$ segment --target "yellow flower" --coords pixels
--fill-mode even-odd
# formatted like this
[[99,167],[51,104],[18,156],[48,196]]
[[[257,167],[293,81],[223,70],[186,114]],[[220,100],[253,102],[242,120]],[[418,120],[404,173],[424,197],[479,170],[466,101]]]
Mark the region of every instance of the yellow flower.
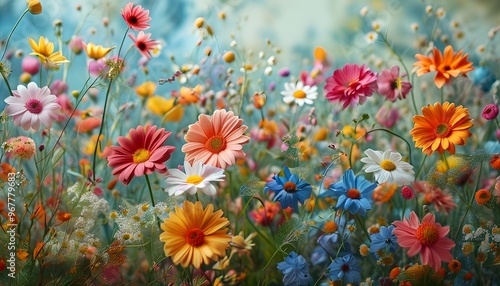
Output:
[[144,98],[150,97],[154,95],[157,86],[154,82],[150,81],[147,81],[142,84],[136,87],[135,86],[135,91],[138,96]]
[[42,6],[40,2],[41,1],[35,0],[27,0],[28,9],[30,13],[36,15],[42,13]]
[[227,234],[229,222],[223,215],[222,209],[214,212],[214,206],[209,203],[204,210],[201,202],[198,201],[194,204],[188,201],[184,201],[183,207],[176,206],[175,211],[161,224],[161,228],[164,232],[160,234],[160,241],[164,242],[164,252],[167,257],[172,257],[173,264],[181,264],[184,268],[192,265],[197,269],[201,267],[202,263],[208,265],[211,260],[215,261],[225,256],[227,250],[230,246],[231,236]]
[[94,59],[94,60],[98,60],[106,56],[109,52],[115,48],[116,47],[106,48],[102,47],[104,46],[99,45],[95,45],[95,44],[91,42],[87,44],[83,43],[83,46],[86,53],[88,57]]
[[166,99],[160,96],[153,96],[147,99],[146,107],[154,114],[162,117],[164,122],[179,122],[183,118],[184,110],[181,104],[176,104],[174,106],[175,99]]
[[31,47],[33,51],[30,55],[38,56],[41,63],[47,63],[50,65],[56,65],[69,62],[62,54],[60,51],[54,53],[54,44],[45,38],[40,36],[38,44],[31,38],[28,39]]

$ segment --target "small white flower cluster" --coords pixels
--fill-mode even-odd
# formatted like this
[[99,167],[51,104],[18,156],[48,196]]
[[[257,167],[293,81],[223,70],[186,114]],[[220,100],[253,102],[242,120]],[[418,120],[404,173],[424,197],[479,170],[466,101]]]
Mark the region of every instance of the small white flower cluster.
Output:
[[473,226],[469,224],[465,224],[463,228],[463,233],[465,234],[464,241],[480,241],[480,245],[478,249],[480,252],[487,253],[491,250],[492,246],[493,245],[497,244],[497,248],[500,241],[500,227],[493,225],[488,225],[487,228],[479,227],[474,230]]

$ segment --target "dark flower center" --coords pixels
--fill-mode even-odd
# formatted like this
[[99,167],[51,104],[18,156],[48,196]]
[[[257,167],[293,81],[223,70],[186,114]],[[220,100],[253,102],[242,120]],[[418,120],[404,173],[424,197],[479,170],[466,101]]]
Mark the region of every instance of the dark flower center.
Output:
[[204,236],[205,236],[203,231],[197,228],[193,228],[188,231],[185,237],[186,239],[186,241],[189,245],[197,247],[202,245],[204,242]]
[[344,272],[348,272],[350,269],[349,265],[348,264],[344,264],[341,266],[341,270]]
[[140,42],[136,44],[138,45],[137,46],[139,50],[142,50],[140,51],[146,50],[146,44],[144,42]]
[[43,108],[43,106],[41,102],[37,99],[31,99],[26,102],[25,107],[30,113],[34,114],[38,114],[42,112]]
[[219,153],[226,148],[226,143],[223,137],[221,136],[214,136],[207,141],[205,145],[210,152],[213,153],[217,154]]
[[360,199],[361,195],[360,191],[354,188],[347,190],[347,197],[351,198],[352,199]]
[[292,193],[296,191],[296,184],[292,182],[286,182],[284,185],[284,190],[288,192],[288,193]]
[[136,16],[132,16],[134,15],[131,16],[128,18],[128,22],[132,24],[136,24],[138,22],[138,18],[137,20]]
[[435,135],[440,138],[443,138],[448,136],[450,132],[451,129],[449,124],[445,123],[441,123],[437,125],[435,129]]

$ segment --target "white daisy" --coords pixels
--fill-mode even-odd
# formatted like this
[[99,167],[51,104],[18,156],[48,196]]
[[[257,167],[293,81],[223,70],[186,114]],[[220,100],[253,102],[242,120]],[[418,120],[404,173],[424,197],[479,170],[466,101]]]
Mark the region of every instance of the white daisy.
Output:
[[408,185],[415,180],[413,166],[406,162],[402,161],[402,157],[400,153],[388,150],[384,152],[376,150],[369,149],[364,152],[368,157],[361,158],[361,161],[365,163],[363,170],[368,173],[374,173],[375,179],[378,183],[382,183],[386,182],[391,183],[395,183],[399,186]]
[[224,181],[225,175],[224,170],[213,166],[203,164],[201,161],[196,161],[192,167],[189,162],[185,161],[184,164],[184,172],[174,168],[170,169],[166,179],[167,186],[165,190],[168,194],[177,196],[187,192],[191,195],[194,195],[199,190],[210,196],[216,195],[216,188],[209,182],[216,181]]
[[304,106],[304,103],[309,104],[313,104],[313,100],[317,99],[318,92],[317,91],[317,86],[313,85],[313,86],[306,85],[305,87],[302,81],[298,81],[295,83],[287,82],[284,84],[285,90],[280,93],[284,96],[283,101],[288,104],[294,102],[300,106]]

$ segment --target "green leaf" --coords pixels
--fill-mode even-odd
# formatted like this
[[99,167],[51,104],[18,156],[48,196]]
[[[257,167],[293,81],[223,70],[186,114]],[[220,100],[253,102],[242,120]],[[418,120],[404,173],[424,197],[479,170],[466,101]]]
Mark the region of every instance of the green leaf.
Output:
[[256,177],[252,176],[240,189],[240,195],[244,197],[252,197],[256,194],[260,192],[264,189],[266,183],[265,182],[260,180]]
[[299,240],[303,235],[307,233],[307,226],[297,218],[292,218],[279,226],[276,236],[275,243],[278,249],[282,250],[283,246]]

